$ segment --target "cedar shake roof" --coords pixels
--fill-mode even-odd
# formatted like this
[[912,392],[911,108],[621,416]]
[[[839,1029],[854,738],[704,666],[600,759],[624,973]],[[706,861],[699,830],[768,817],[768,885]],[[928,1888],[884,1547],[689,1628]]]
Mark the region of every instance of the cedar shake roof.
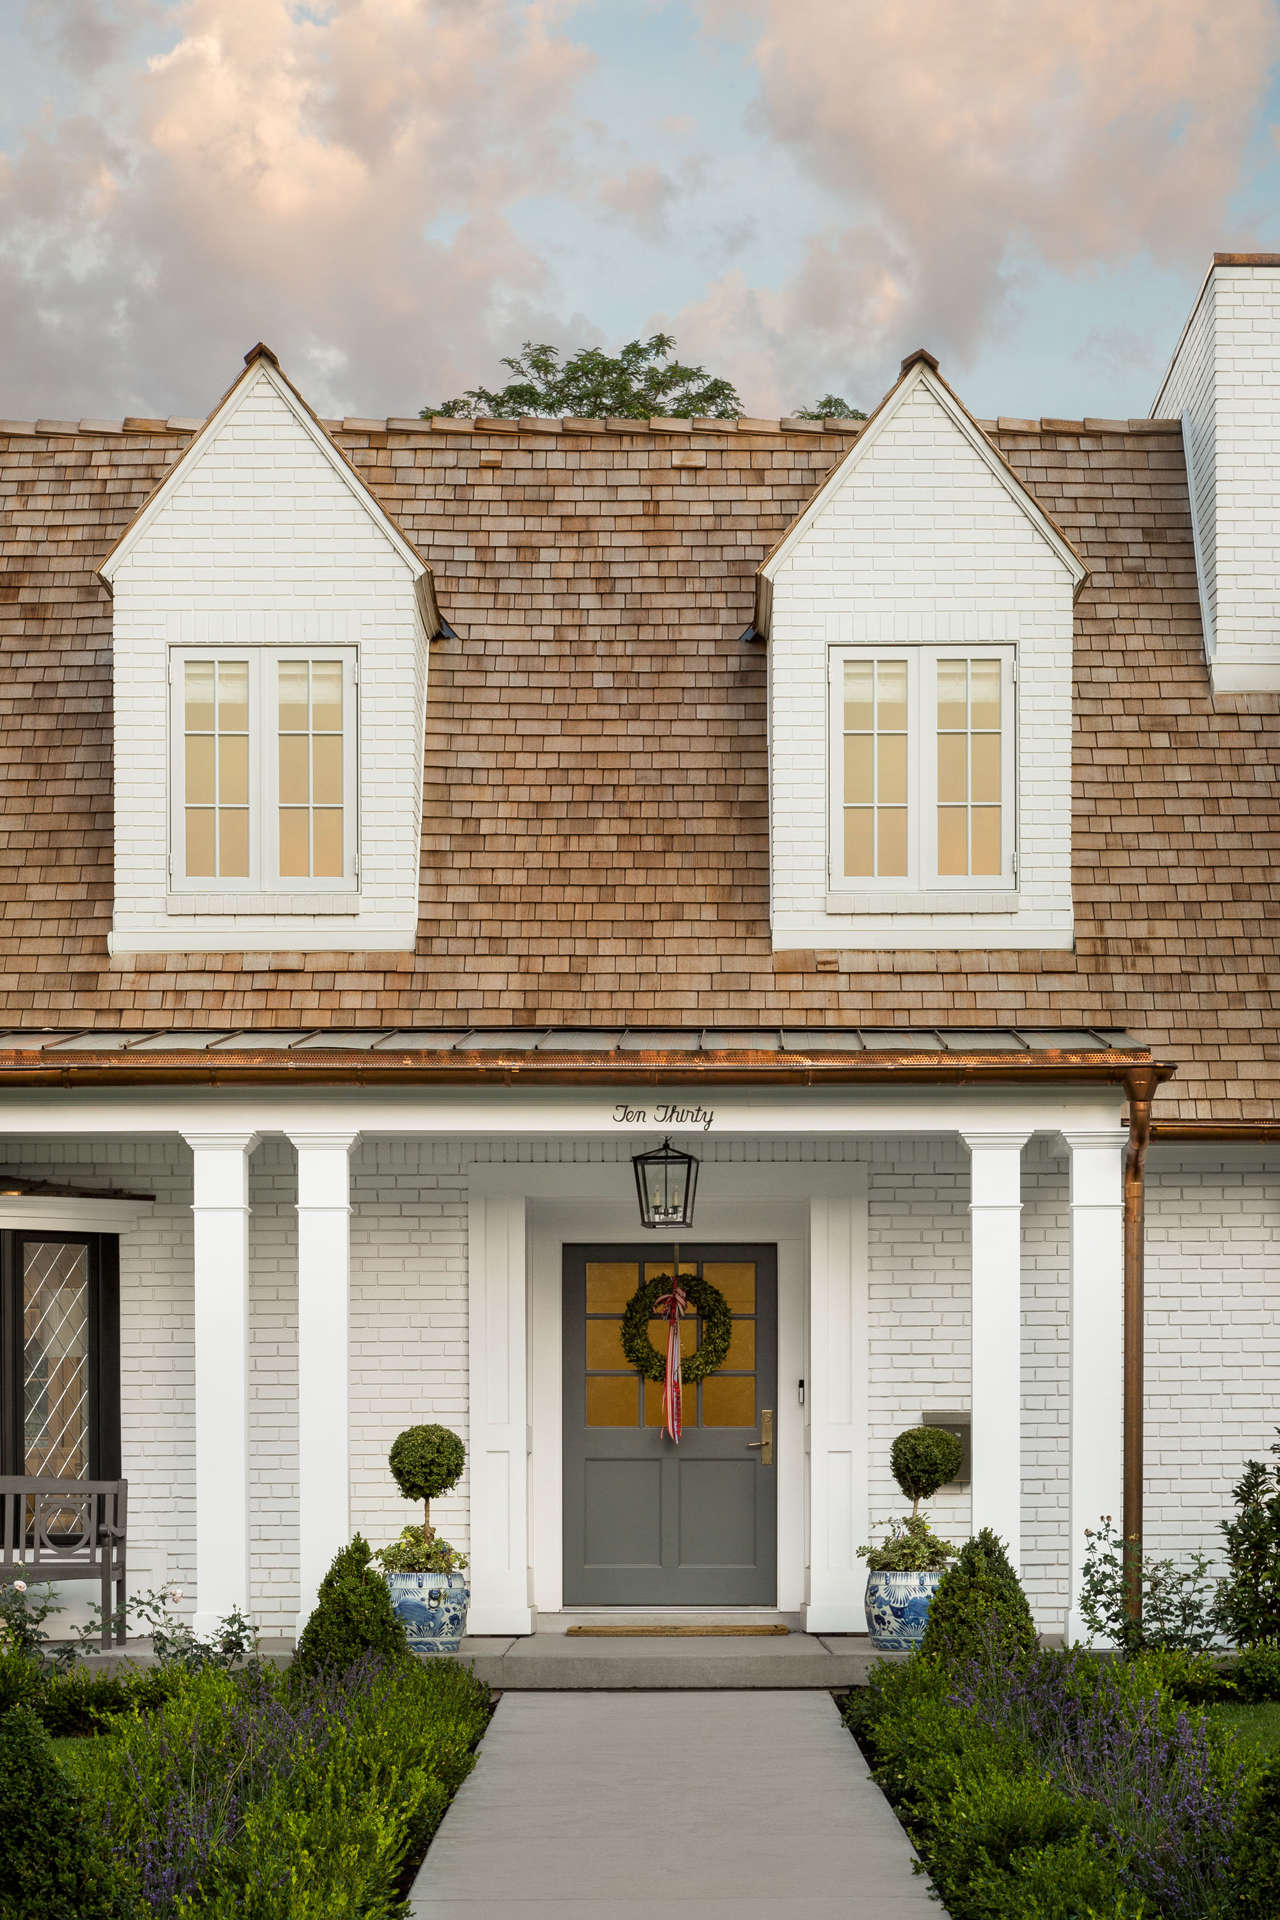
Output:
[[160,956],[111,963],[105,948],[111,913],[111,602],[94,569],[203,423],[138,420],[0,426],[0,727],[0,1023],[8,1029],[224,1032],[546,1028],[895,1028],[1117,1030],[1180,1068],[1156,1108],[1163,1121],[1280,1121],[1280,779],[1280,695],[1211,695],[1204,661],[1182,445],[1176,421],[1016,420],[983,423],[997,448],[1079,552],[1091,575],[1076,604],[1074,823],[1075,952],[772,953],[769,933],[764,649],[737,639],[752,618],[756,567],[857,433],[804,422],[326,422],[388,513],[430,562],[453,637],[432,646],[417,953]]

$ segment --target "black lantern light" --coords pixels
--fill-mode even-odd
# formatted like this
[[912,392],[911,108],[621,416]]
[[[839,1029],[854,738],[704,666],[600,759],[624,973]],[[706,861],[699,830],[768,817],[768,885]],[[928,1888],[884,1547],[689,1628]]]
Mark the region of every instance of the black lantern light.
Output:
[[698,1160],[690,1154],[673,1148],[668,1137],[661,1147],[632,1157],[642,1221],[644,1228],[663,1228],[692,1225]]

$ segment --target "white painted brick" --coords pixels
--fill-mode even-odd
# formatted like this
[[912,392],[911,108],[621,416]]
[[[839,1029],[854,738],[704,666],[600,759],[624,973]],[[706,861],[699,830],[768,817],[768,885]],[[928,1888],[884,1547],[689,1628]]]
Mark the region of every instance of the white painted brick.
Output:
[[1191,468],[1205,637],[1216,683],[1229,688],[1280,687],[1280,268],[1215,265],[1177,348],[1152,412],[1182,419]]

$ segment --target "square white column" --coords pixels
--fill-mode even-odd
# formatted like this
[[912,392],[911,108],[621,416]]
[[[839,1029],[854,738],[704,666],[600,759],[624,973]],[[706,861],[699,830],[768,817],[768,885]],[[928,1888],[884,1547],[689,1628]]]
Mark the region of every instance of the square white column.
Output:
[[972,1531],[990,1528],[1005,1542],[1015,1570],[1021,1567],[1021,1153],[1027,1131],[964,1133],[971,1155],[971,1381]]
[[297,1151],[298,1313],[299,1633],[314,1605],[319,1584],[333,1557],[350,1539],[349,1340],[350,1226],[349,1154],[359,1135],[352,1131],[306,1131],[289,1134]]
[[811,1531],[809,1589],[804,1622],[810,1632],[865,1633],[864,1597],[868,1570],[856,1551],[869,1537],[868,1462],[868,1329],[867,1198],[865,1166],[849,1165],[848,1193],[810,1199],[809,1503]]
[[1125,1129],[1063,1133],[1070,1157],[1069,1488],[1069,1596],[1066,1628],[1069,1640],[1084,1639],[1088,1633],[1078,1609],[1087,1528],[1095,1528],[1101,1516],[1110,1515],[1121,1531],[1123,1502],[1123,1158],[1129,1140]]
[[487,1192],[474,1185],[469,1198],[468,1293],[469,1466],[471,1527],[469,1632],[480,1635],[527,1634],[533,1631],[530,1570],[527,1366],[527,1236],[525,1199],[522,1195]]
[[193,1155],[196,1564],[195,1631],[207,1635],[233,1607],[249,1612],[249,1330],[248,1167],[256,1133],[186,1133]]

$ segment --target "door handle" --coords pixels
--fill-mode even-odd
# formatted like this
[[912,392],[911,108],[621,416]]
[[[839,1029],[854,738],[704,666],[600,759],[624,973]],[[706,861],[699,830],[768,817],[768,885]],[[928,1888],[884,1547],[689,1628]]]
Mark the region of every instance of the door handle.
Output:
[[761,1451],[761,1466],[773,1465],[773,1409],[762,1409],[760,1424],[761,1438],[754,1442],[747,1443],[747,1448]]

